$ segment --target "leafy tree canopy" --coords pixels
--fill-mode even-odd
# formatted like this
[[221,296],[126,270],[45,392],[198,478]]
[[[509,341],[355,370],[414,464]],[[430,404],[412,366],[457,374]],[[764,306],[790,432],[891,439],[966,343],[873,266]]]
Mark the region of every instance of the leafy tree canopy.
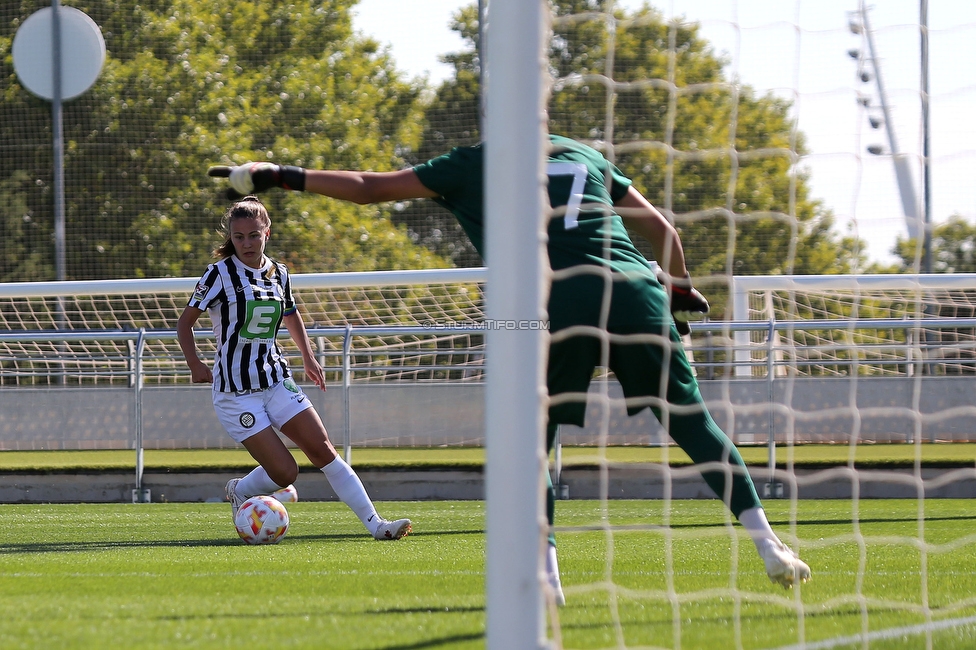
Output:
[[[809,195],[806,174],[796,163],[804,151],[803,139],[789,113],[790,103],[771,95],[757,96],[750,88],[731,84],[724,72],[725,63],[700,36],[696,25],[666,23],[659,12],[647,6],[631,15],[618,10],[611,73],[607,72],[609,39],[604,21],[564,18],[598,8],[594,0],[556,0],[550,63],[554,81],[549,106],[550,130],[600,146],[612,138],[616,164],[654,204],[672,216],[680,229],[691,273],[698,277],[715,274],[846,273],[862,262],[857,241],[834,233],[832,213]],[[470,48],[446,59],[455,66],[455,77],[442,84],[430,109],[418,157],[428,157],[477,140],[478,109],[477,12],[473,5],[458,13],[454,26]],[[429,242],[437,232],[436,250],[463,265],[481,263],[462,234],[445,214],[418,213],[402,215],[419,240]],[[612,120],[607,119],[607,105],[613,105]]]
[[[403,167],[403,153],[416,146],[420,133],[422,83],[404,81],[389,57],[373,41],[352,33],[350,12],[356,0],[92,0],[73,4],[100,24],[109,54],[100,78],[86,95],[64,105],[68,279],[197,275],[201,272],[219,235],[214,232],[228,203],[205,173],[207,166],[266,159],[289,164],[386,170]],[[17,26],[37,8],[27,1],[0,11],[7,20],[0,20],[0,76],[7,80],[0,103],[0,148],[11,155],[0,156],[3,225],[13,236],[0,267],[0,279],[51,279],[51,128],[25,129],[48,111],[47,103],[29,95],[17,82],[8,52]],[[386,217],[387,206],[360,207],[292,193],[273,192],[263,196],[274,220],[268,254],[290,263],[296,272],[443,266],[447,263],[414,243]]]
[[[423,81],[405,81],[378,43],[352,33],[350,12],[355,0],[87,0],[74,4],[101,25],[109,56],[93,90],[65,105],[68,278],[154,277],[199,274],[218,238],[214,231],[227,204],[204,171],[209,165],[264,160],[315,167],[385,170],[399,168],[479,140],[479,77],[477,12],[473,4],[456,14],[454,25],[469,47],[447,57],[456,74],[426,100]],[[631,14],[620,12],[612,42],[602,21],[565,18],[595,8],[594,0],[557,0],[550,58],[554,81],[550,103],[550,130],[596,144],[612,139],[616,164],[680,227],[693,275],[846,272],[861,262],[857,241],[834,234],[831,213],[809,195],[806,176],[796,164],[804,146],[785,101],[728,83],[722,61],[692,25],[670,25],[650,6]],[[265,195],[274,221],[270,253],[301,271],[419,267],[482,263],[454,219],[430,201],[360,207],[296,193],[274,192]],[[28,94],[15,80],[9,48],[17,26],[39,6],[35,0],[18,0],[0,8],[0,116],[0,224],[6,234],[0,280],[52,279],[51,142],[47,103]],[[608,43],[614,43],[612,73],[607,75]]]
[[[976,273],[976,226],[959,214],[951,216],[946,222],[934,226],[931,238],[931,273]],[[900,263],[889,269],[877,269],[900,273],[915,273],[924,271],[924,252],[922,243],[915,239],[899,237],[891,252],[900,258]]]

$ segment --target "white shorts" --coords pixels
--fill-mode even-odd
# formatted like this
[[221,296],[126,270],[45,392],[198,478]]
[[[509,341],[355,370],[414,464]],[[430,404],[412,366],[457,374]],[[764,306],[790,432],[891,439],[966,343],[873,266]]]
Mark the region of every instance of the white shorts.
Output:
[[213,402],[217,418],[233,440],[239,443],[270,426],[280,430],[282,426],[302,411],[313,407],[309,399],[291,377],[267,389],[261,390],[233,392],[213,392]]

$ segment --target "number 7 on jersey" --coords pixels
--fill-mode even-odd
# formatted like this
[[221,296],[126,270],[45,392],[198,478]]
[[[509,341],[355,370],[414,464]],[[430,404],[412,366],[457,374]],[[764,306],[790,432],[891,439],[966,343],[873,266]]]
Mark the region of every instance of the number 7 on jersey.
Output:
[[560,162],[548,162],[546,172],[548,176],[572,176],[572,183],[569,197],[566,203],[566,211],[564,217],[564,229],[569,230],[578,227],[578,216],[583,196],[583,192],[588,172],[586,166],[582,163]]

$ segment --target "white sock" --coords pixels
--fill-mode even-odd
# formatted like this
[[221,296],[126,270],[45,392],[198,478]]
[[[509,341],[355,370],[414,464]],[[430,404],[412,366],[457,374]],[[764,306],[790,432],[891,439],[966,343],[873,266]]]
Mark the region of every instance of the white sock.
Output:
[[284,487],[278,485],[271,479],[266,471],[262,466],[258,466],[244,477],[237,482],[236,491],[239,497],[246,499],[256,495],[267,495]]
[[382,520],[377,513],[360,479],[353,469],[341,457],[336,457],[333,461],[321,469],[338,497],[356,514],[371,534],[375,532]]
[[755,507],[742,511],[739,516],[739,521],[749,534],[753,540],[757,548],[760,549],[761,545],[769,541],[779,541],[772,529],[767,519],[763,508],[759,507]]
[[551,583],[555,585],[560,585],[560,580],[556,549],[554,545],[550,544],[547,546],[546,563],[546,570]]

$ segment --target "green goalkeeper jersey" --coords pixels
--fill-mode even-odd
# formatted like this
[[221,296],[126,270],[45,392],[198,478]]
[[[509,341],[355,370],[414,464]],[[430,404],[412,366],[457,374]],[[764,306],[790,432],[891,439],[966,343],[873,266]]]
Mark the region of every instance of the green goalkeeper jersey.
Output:
[[[610,340],[608,347],[601,338],[582,333],[550,342],[546,385],[553,400],[548,407],[549,424],[585,425],[587,401],[574,396],[586,395],[597,365],[609,367],[620,382],[631,416],[651,405],[674,439],[696,464],[735,465],[736,471],[710,470],[702,473],[716,495],[726,499],[734,515],[762,505],[739,453],[707,412],[669,310],[668,297],[645,258],[634,245],[612,205],[626,195],[632,182],[595,149],[560,136],[550,136],[551,148],[547,168],[549,200],[553,208],[566,208],[548,223],[548,252],[552,270],[576,267],[581,273],[566,272],[567,277],[551,283],[548,304],[549,329],[552,334],[575,325],[592,326],[621,336]],[[421,182],[439,196],[435,200],[454,214],[483,257],[484,252],[484,222],[483,147],[460,147],[413,169]],[[658,405],[663,397],[671,404],[691,405],[695,408],[669,410],[665,421]],[[591,273],[594,265],[615,272],[609,288],[604,273]],[[658,342],[662,337],[670,342],[667,346]]]
[[[548,227],[548,250],[551,267],[555,270],[583,264],[604,265],[615,271],[650,273],[649,263],[633,244],[621,219],[613,210],[613,204],[625,195],[632,182],[595,149],[565,137],[550,135],[551,148],[547,168],[549,201],[553,208],[565,208],[564,214],[551,220]],[[450,152],[413,168],[415,172],[426,187],[439,194],[435,201],[453,213],[481,255],[486,259],[484,247],[484,147],[480,145],[455,148]]]

